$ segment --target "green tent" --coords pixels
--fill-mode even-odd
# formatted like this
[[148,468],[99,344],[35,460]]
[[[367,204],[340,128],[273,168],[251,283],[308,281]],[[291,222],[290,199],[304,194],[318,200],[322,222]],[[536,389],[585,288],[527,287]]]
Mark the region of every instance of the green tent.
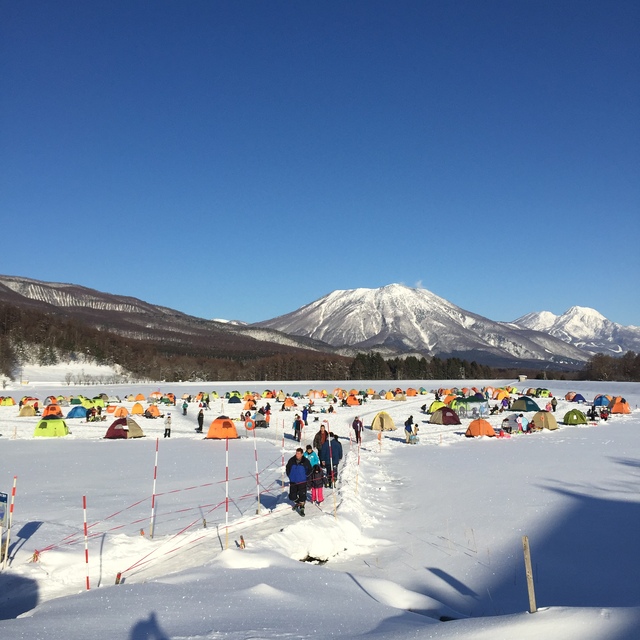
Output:
[[573,409],[568,412],[564,415],[563,421],[565,425],[574,425],[587,424],[587,420],[584,413],[577,409]]
[[523,396],[512,403],[511,410],[514,411],[528,412],[531,411],[540,411],[540,407],[528,396]]
[[60,418],[52,418],[48,419],[42,419],[37,424],[34,431],[34,437],[62,437],[68,435],[68,428],[64,420]]

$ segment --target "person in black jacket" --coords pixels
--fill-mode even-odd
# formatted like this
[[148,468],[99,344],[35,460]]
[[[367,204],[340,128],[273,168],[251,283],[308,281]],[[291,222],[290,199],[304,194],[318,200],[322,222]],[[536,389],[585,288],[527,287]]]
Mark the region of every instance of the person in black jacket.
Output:
[[322,447],[320,456],[321,464],[327,471],[327,475],[330,486],[334,486],[337,481],[339,464],[343,456],[343,451],[341,443],[339,442],[337,434],[331,432]]
[[197,416],[197,422],[198,426],[196,430],[197,433],[202,433],[203,431],[204,417],[204,412],[202,408],[201,408]]

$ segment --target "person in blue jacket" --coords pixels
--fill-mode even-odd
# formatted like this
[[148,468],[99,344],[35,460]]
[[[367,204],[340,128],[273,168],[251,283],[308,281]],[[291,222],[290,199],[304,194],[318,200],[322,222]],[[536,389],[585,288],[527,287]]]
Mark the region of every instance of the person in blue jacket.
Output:
[[306,447],[306,451],[304,452],[304,456],[308,459],[312,468],[317,465],[320,465],[320,462],[318,456],[309,443]]
[[296,450],[295,455],[290,458],[286,466],[286,473],[290,483],[289,492],[289,498],[294,504],[293,508],[299,511],[301,515],[304,515],[304,510],[307,494],[307,482],[312,469],[309,460],[303,454],[303,449],[299,447]]
[[330,484],[334,486],[337,481],[339,464],[343,456],[343,449],[336,433],[331,432],[322,447],[320,455],[321,464],[327,471],[327,476]]

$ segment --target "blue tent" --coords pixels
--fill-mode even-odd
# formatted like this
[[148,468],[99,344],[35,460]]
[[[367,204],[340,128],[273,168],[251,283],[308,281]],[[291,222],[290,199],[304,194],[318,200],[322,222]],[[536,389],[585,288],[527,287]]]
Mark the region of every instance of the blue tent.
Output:
[[608,407],[609,404],[611,399],[610,396],[605,395],[601,394],[601,395],[596,396],[593,402],[593,406],[600,407]]
[[584,403],[586,402],[585,397],[578,393],[572,398],[572,402],[580,403]]
[[69,412],[66,417],[67,419],[72,418],[82,418],[82,419],[86,418],[87,410],[86,408],[80,405],[75,405]]

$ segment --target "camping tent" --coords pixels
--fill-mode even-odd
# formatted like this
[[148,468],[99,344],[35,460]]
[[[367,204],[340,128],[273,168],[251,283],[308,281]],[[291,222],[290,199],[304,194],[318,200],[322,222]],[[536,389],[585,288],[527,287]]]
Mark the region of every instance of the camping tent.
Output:
[[237,430],[233,421],[228,416],[220,416],[212,421],[205,439],[231,439],[238,438]]
[[533,411],[540,411],[540,407],[528,396],[522,396],[513,402],[511,409],[514,411],[522,411],[526,412]]
[[609,406],[611,414],[627,414],[632,413],[628,402],[622,397],[618,396],[612,400]]
[[572,425],[587,424],[586,415],[577,409],[573,409],[568,412],[564,415],[563,421],[565,425]]
[[550,430],[554,430],[558,429],[558,425],[553,413],[545,411],[538,411],[532,418],[531,422],[536,430],[546,429]]
[[106,439],[129,439],[143,437],[145,436],[141,428],[136,421],[130,418],[121,417],[114,421],[107,430],[104,437]]
[[596,407],[608,407],[612,399],[612,396],[605,394],[599,394],[594,397],[593,406]]
[[21,417],[31,417],[35,416],[35,408],[31,405],[23,405],[20,410],[18,416]]
[[471,422],[465,434],[466,437],[473,437],[484,436],[495,437],[496,434],[493,428],[489,422],[483,419],[476,419]]
[[87,409],[81,405],[76,405],[71,408],[66,417],[68,419],[78,418],[82,419],[86,418],[87,413]]
[[461,424],[460,419],[456,412],[449,407],[443,406],[432,413],[429,421],[431,424],[450,425],[457,425]]
[[439,408],[447,406],[443,403],[444,402],[434,400],[430,405],[427,411],[427,413],[433,413],[439,409]]
[[127,422],[126,418],[118,418],[109,426],[104,436],[105,439],[127,439],[128,437]]
[[521,426],[523,431],[527,431],[529,423],[529,420],[525,417],[521,415],[521,425],[518,424],[518,418],[520,414],[513,413],[509,415],[504,418],[501,425],[502,429],[507,430],[510,432],[518,432]]
[[371,429],[376,431],[380,431],[395,430],[396,428],[392,418],[387,412],[381,410],[374,418],[371,425]]
[[583,395],[578,393],[575,393],[571,401],[577,403],[585,403],[586,401]]
[[52,416],[62,417],[62,411],[59,405],[57,404],[50,404],[45,407],[42,414],[43,417]]
[[69,432],[65,421],[61,418],[53,416],[47,419],[44,418],[37,423],[34,432],[34,437],[62,437],[68,435]]

